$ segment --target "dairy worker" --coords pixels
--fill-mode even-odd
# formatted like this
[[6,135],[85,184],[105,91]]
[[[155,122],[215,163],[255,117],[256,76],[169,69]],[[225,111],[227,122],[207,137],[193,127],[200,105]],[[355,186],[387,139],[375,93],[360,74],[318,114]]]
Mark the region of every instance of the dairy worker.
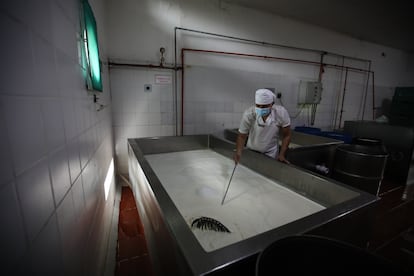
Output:
[[[286,109],[282,106],[278,105],[274,105],[275,101],[275,96],[273,92],[268,89],[258,89],[255,93],[255,105],[250,107],[244,111],[238,131],[238,135],[236,143],[236,151],[234,155],[234,160],[237,164],[240,160],[246,139],[247,139],[247,148],[260,152],[270,157],[278,160],[282,162],[289,163],[285,156],[291,139],[290,118]],[[279,151],[279,138],[281,133],[281,140],[280,153]]]

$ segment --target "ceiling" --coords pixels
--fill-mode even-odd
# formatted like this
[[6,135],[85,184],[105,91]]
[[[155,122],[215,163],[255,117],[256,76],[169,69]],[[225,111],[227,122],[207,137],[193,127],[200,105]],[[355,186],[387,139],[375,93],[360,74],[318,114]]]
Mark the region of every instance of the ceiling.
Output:
[[412,20],[413,12],[408,6],[407,1],[399,0],[390,1],[378,0],[223,0],[223,1],[279,15],[322,27],[363,40],[414,53],[414,20]]

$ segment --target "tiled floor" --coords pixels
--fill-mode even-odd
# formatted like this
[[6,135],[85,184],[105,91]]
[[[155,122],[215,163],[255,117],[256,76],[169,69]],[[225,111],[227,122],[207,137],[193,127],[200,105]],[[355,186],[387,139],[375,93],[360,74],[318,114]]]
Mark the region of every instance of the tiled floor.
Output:
[[119,208],[118,237],[116,259],[116,267],[115,276],[138,275],[142,275],[149,276],[153,275],[152,271],[145,238],[143,226],[141,222],[132,191],[128,186],[122,186],[121,195],[121,199]]

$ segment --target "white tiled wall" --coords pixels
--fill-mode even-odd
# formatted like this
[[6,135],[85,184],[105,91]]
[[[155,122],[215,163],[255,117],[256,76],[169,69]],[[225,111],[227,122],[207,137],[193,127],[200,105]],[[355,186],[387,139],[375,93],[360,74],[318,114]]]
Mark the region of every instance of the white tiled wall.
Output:
[[[183,31],[174,32],[174,27],[180,27],[265,42],[319,50],[372,61],[372,68],[375,72],[375,107],[380,106],[383,98],[392,97],[393,86],[414,83],[413,74],[407,71],[406,53],[380,45],[369,43],[311,25],[227,3],[199,0],[141,0],[137,1],[108,1],[108,35],[112,38],[108,43],[108,54],[110,58],[145,64],[159,64],[159,47],[165,47],[165,60],[167,64],[174,64],[174,38],[177,42],[177,62],[181,66],[181,48],[190,48],[233,52],[296,59],[319,62],[321,57],[318,53],[267,47]],[[318,80],[319,66],[271,60],[185,52],[184,94],[184,134],[209,133],[238,126],[243,110],[253,103],[254,90],[261,87],[273,87],[282,93],[282,101],[292,117],[292,126],[309,126],[311,122],[310,107],[301,108],[297,103],[299,80]],[[173,93],[175,84],[159,87],[153,86],[153,92],[145,94],[143,85],[153,83],[154,69],[123,67],[110,70],[117,168],[123,173],[127,173],[126,139],[132,137],[168,135],[180,134],[181,71],[178,72],[177,98],[162,99],[166,95]],[[339,119],[337,115],[341,108],[336,101],[342,98],[345,71],[326,67],[322,79],[324,88],[313,126],[328,130],[339,127]],[[347,81],[347,88],[341,123],[345,120],[361,119],[363,114],[362,104],[365,96],[366,75],[350,72]],[[368,63],[329,55],[323,61],[327,63],[368,69]],[[372,119],[372,83],[370,78],[364,119]],[[177,100],[177,115],[171,101]],[[382,51],[387,51],[387,58],[381,57]]]
[[[105,248],[113,208],[114,194],[114,182],[107,201],[105,201],[103,184],[113,153],[111,109],[107,67],[103,66],[104,92],[99,94],[100,102],[108,106],[98,113],[92,97],[85,88],[78,57],[79,23],[79,0],[56,1],[48,0],[16,0],[0,2],[0,57],[1,63],[0,87],[0,219],[2,226],[0,230],[0,275],[81,275],[102,275],[103,259],[98,259],[97,248]],[[104,23],[100,21],[103,1],[90,1],[97,19],[102,60],[106,61]]]
[[[173,83],[167,84],[156,84],[155,79],[156,75],[169,76],[172,80],[174,72],[166,70],[119,68],[114,67],[110,69],[111,91],[117,91],[112,94],[113,126],[114,132],[117,167],[120,172],[124,174],[128,172],[127,143],[127,138],[175,135],[175,110],[174,106]],[[152,89],[149,93],[144,89],[146,84],[151,84]]]

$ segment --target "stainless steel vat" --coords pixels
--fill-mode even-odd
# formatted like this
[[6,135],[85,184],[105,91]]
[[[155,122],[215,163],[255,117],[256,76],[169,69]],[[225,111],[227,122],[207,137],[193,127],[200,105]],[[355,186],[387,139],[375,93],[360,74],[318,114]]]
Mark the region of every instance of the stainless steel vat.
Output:
[[379,144],[373,145],[349,144],[345,144],[337,147],[335,152],[332,178],[357,188],[373,194],[378,195],[381,182],[383,178],[384,171],[388,155],[383,146]]
[[317,176],[294,166],[278,162],[263,155],[249,150],[244,151],[241,164],[266,177],[282,183],[287,188],[326,207],[321,211],[288,223],[255,236],[210,252],[205,251],[197,240],[192,230],[185,219],[181,216],[180,212],[147,160],[146,155],[151,154],[192,150],[203,149],[210,149],[226,157],[231,158],[233,154],[234,144],[210,135],[196,135],[176,137],[156,137],[133,139],[128,139],[129,175],[137,205],[143,223],[150,256],[156,275],[220,275],[224,274],[233,275],[254,269],[255,260],[260,252],[273,242],[284,237],[306,233],[318,235],[323,235],[363,245],[369,232],[370,226],[370,219],[378,198],[372,195],[345,185],[336,181]]

